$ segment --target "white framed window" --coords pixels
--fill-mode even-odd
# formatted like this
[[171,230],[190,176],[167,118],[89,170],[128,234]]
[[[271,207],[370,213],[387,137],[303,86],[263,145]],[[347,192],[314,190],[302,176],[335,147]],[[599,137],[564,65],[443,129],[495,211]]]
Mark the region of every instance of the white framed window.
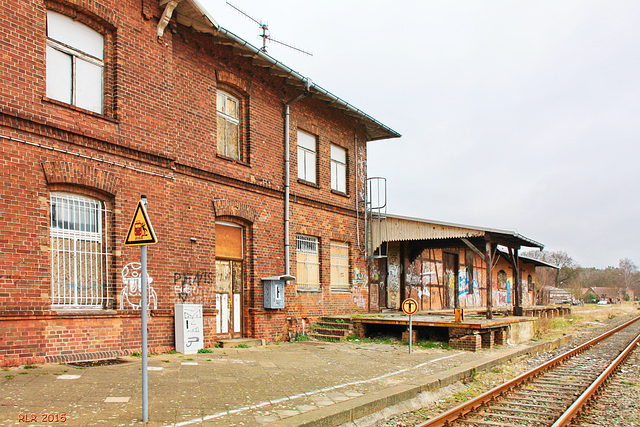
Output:
[[100,33],[64,15],[51,11],[47,11],[46,81],[46,94],[49,98],[80,107],[101,114],[103,110],[104,39]]
[[217,153],[224,156],[237,160],[241,160],[240,150],[239,125],[239,100],[223,91],[218,91],[216,104],[217,114]]
[[351,289],[349,279],[349,245],[350,244],[336,241],[331,241],[330,248],[331,281],[330,287],[332,291],[341,292],[349,292]]
[[108,288],[107,245],[104,229],[106,225],[105,209],[102,202],[86,197],[64,193],[51,193],[50,199],[51,219],[50,231],[51,247],[52,303],[53,308],[103,308],[109,300]]
[[297,151],[298,173],[298,179],[312,183],[316,183],[316,163],[317,141],[317,137],[301,130],[298,130],[297,135],[297,141],[298,147]]
[[331,189],[339,192],[346,193],[346,150],[343,148],[333,144],[331,144]]
[[319,261],[318,238],[316,237],[298,234],[296,238],[296,243],[297,255],[296,259],[297,267],[297,290],[320,290],[319,269]]

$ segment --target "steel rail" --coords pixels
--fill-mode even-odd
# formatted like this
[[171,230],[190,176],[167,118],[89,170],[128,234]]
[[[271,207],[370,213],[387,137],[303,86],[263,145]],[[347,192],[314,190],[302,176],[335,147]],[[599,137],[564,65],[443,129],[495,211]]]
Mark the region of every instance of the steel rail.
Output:
[[636,346],[640,345],[640,334],[638,334],[634,340],[625,349],[598,377],[576,400],[557,420],[551,427],[563,427],[569,425],[571,422],[578,414],[582,408],[595,394],[616,371],[619,366],[626,360],[630,353],[634,350]]
[[572,357],[584,351],[637,321],[640,320],[640,315],[599,336],[573,349],[566,352],[534,369],[522,374],[515,378],[495,388],[486,392],[479,396],[452,409],[418,426],[419,427],[434,427],[443,426],[466,415],[520,385],[530,380]]

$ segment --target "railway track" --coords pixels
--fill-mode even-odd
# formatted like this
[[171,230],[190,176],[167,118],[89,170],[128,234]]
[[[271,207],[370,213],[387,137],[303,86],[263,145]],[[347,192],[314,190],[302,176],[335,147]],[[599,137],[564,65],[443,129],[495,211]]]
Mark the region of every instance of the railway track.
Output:
[[550,426],[557,427],[569,425],[595,393],[616,370],[632,350],[640,344],[640,317],[637,317],[586,343],[551,360],[534,369],[424,423],[419,427],[431,427],[447,425],[462,426],[503,426],[507,427],[542,426]]

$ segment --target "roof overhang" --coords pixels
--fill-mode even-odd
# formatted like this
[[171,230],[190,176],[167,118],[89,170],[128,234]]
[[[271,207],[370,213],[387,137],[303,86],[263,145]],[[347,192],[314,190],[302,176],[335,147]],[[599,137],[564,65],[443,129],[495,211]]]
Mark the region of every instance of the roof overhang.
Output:
[[544,245],[536,241],[521,235],[514,231],[481,227],[394,215],[387,214],[381,220],[381,227],[372,227],[373,248],[378,248],[382,242],[413,242],[421,247],[431,248],[462,247],[467,246],[465,240],[481,250],[486,242],[513,248],[529,247],[543,249]]
[[[304,91],[311,79],[302,75],[230,31],[220,26],[196,0],[160,0],[159,4],[164,7],[172,5],[177,22],[182,25],[192,28],[196,31],[212,34],[215,42],[231,46],[235,49],[240,56],[252,58],[254,65],[270,69],[271,73],[283,78],[287,84]],[[400,134],[332,93],[311,82],[309,89],[309,96],[324,101],[330,108],[334,108],[355,119],[364,125],[370,141],[400,137]]]

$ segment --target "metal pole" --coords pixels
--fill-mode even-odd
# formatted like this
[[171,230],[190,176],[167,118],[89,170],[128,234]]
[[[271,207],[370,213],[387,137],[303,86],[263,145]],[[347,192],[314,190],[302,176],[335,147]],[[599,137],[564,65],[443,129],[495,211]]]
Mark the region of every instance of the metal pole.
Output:
[[[142,368],[142,417],[144,423],[148,422],[148,366],[147,325],[147,246],[142,244],[141,249],[141,324]],[[141,201],[146,211],[146,196],[142,195],[141,197]]]
[[413,353],[412,352],[412,315],[409,315],[409,354]]

